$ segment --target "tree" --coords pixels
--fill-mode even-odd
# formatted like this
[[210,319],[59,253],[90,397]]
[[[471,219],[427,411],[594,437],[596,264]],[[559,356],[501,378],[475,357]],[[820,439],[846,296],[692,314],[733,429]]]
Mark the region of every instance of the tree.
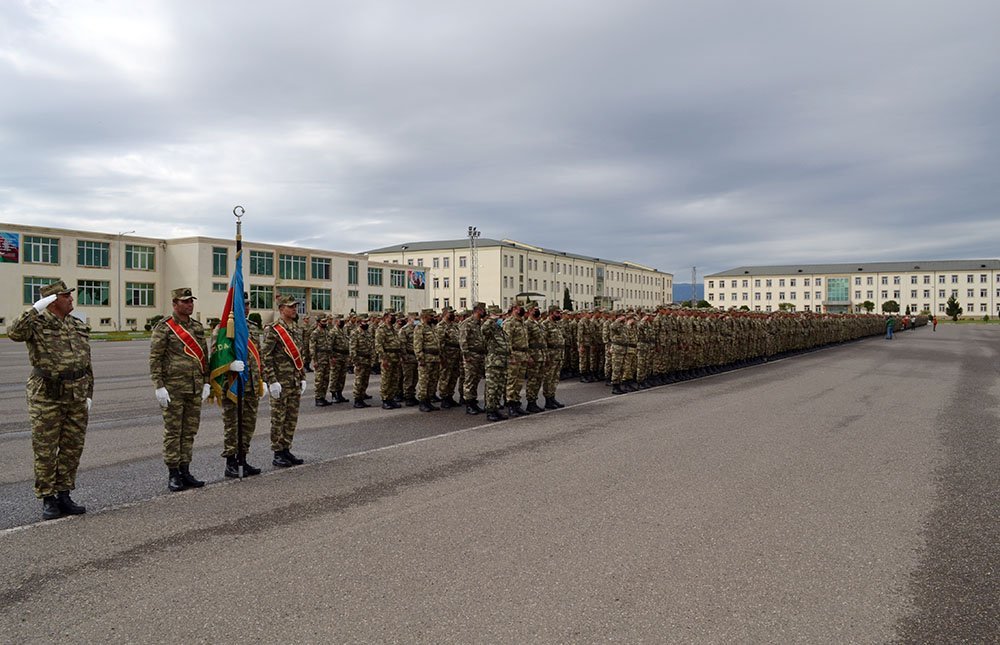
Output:
[[875,303],[869,300],[866,300],[860,305],[865,309],[867,313],[871,313],[875,308]]
[[750,309],[747,305],[743,305],[738,309],[741,311],[750,311]]
[[794,304],[786,302],[780,302],[778,306],[779,311],[794,311]]
[[881,308],[883,312],[888,313],[899,313],[900,309],[899,303],[894,300],[890,300],[883,303]]
[[569,289],[566,287],[564,288],[563,305],[563,310],[568,311],[573,311],[573,305]]
[[953,321],[957,321],[959,316],[963,314],[963,308],[959,306],[956,295],[951,295],[946,304],[946,308],[945,312]]
[[699,300],[697,306],[699,308],[710,308],[713,306],[706,300]]
[[910,307],[908,304],[905,309],[905,315],[910,315],[911,311]]

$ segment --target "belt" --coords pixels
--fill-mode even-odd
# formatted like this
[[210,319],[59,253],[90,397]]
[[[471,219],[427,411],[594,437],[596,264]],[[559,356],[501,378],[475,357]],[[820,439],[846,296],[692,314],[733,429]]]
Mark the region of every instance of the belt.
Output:
[[422,350],[422,352],[423,353],[429,354],[436,355],[440,353],[438,349],[426,349]]
[[627,346],[627,343],[616,341],[611,341],[612,346],[613,345],[620,346]]
[[628,343],[627,346],[631,348],[633,348],[637,347],[637,344],[633,343]]
[[529,349],[546,349],[546,346],[542,345],[529,345]]
[[381,351],[384,353],[398,353],[402,350],[398,348],[395,349],[385,348]]
[[487,352],[484,350],[471,349],[467,349],[465,353],[470,353],[474,354],[485,355]]
[[445,347],[450,348],[460,348],[460,344],[445,343]]
[[32,370],[32,375],[48,380],[59,381],[70,381],[82,378],[88,374],[87,369],[66,371],[56,374],[51,373],[35,366]]

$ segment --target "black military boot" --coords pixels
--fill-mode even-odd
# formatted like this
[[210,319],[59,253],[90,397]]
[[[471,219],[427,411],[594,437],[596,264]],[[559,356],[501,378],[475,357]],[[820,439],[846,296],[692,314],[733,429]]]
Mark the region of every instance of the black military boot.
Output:
[[332,403],[324,398],[319,398],[315,399],[315,406],[318,407],[324,407],[332,405]]
[[440,403],[441,401],[440,396],[439,398],[436,394],[432,394],[429,399],[429,403]]
[[382,405],[382,409],[397,409],[401,407],[398,403],[391,399],[384,399]]
[[407,407],[412,407],[420,405],[420,402],[415,398],[406,398],[404,401],[404,405]]
[[64,514],[71,515],[77,515],[86,513],[86,507],[77,504],[71,499],[69,491],[59,491],[56,496],[57,504]]
[[57,519],[63,516],[63,511],[55,495],[43,497],[43,505],[42,514],[43,520],[48,520]]
[[292,465],[300,465],[304,463],[304,460],[295,456],[294,454],[290,452],[290,449],[285,449],[283,452],[285,457],[290,461]]
[[243,463],[243,471],[244,477],[247,477],[261,474],[261,469],[253,466],[246,462],[246,458],[244,456]]
[[365,402],[364,398],[355,398],[353,405],[354,408],[367,408],[372,406]]
[[189,464],[181,464],[179,467],[181,477],[187,486],[193,488],[199,488],[204,486],[205,482],[197,479],[190,473]]
[[226,465],[224,471],[224,477],[231,478],[237,478],[240,476],[238,459],[235,455],[226,457]]
[[521,409],[520,402],[514,403],[508,403],[508,417],[511,418],[525,416],[529,413]]
[[479,407],[477,399],[466,399],[466,413],[473,415],[479,414],[483,412],[483,409]]
[[449,396],[442,398],[440,407],[443,409],[449,409],[459,407],[459,404],[455,401],[453,397],[449,395]]
[[553,403],[554,399],[553,397],[545,397],[545,401],[544,410],[555,410],[559,408]]
[[187,487],[178,468],[169,468],[168,489],[173,492],[184,491]]
[[348,399],[343,396],[342,392],[336,392],[333,399],[332,403],[337,404],[348,402]]
[[486,419],[491,422],[495,422],[505,420],[508,418],[500,414],[498,410],[494,409],[495,410],[486,410]]
[[622,389],[621,384],[616,383],[612,385],[612,394],[617,395],[626,394],[626,391]]
[[364,400],[369,400],[373,398],[373,395],[369,394],[366,394],[363,396]]
[[535,413],[539,413],[544,411],[539,405],[538,407],[536,400],[532,399],[534,400],[529,401],[525,409],[526,412],[530,414]]
[[651,387],[650,383],[648,379],[645,379],[638,383],[638,389],[643,390],[649,389]]
[[294,465],[292,461],[288,457],[285,450],[274,451],[274,455],[272,463],[275,467],[281,468],[285,468],[290,467]]

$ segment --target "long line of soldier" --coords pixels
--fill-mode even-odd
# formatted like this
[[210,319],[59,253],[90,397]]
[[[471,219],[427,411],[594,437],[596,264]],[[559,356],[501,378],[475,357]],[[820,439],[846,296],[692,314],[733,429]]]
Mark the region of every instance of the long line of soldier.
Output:
[[[369,375],[376,364],[381,373],[380,394],[383,410],[417,405],[422,413],[463,407],[470,416],[484,413],[490,422],[565,407],[555,398],[560,379],[576,378],[585,383],[603,382],[619,395],[771,359],[776,356],[885,333],[894,320],[885,316],[702,311],[664,307],[652,310],[564,312],[552,305],[544,314],[535,302],[513,305],[506,311],[477,302],[470,311],[424,309],[420,312],[322,316],[314,326],[299,325],[294,297],[280,297],[276,320],[263,329],[250,320],[249,361],[232,361],[228,370],[249,376],[241,406],[223,395],[225,477],[252,476],[262,471],[244,461],[255,429],[260,398],[270,396],[270,436],[273,466],[284,469],[304,462],[291,452],[301,399],[308,389],[307,370],[315,369],[315,404],[321,408],[350,401],[343,394],[349,365],[354,370],[353,407],[367,408]],[[72,497],[94,390],[88,326],[72,316],[74,291],[61,280],[40,289],[41,298],[8,329],[9,339],[26,343],[32,370],[26,385],[34,455],[35,493],[41,500],[44,520],[86,512]],[[189,287],[172,290],[172,314],[153,327],[148,367],[164,420],[163,455],[171,492],[204,486],[189,470],[202,404],[212,394],[205,328],[192,315],[195,297]],[[927,317],[915,316],[910,326],[926,325]],[[483,379],[485,396],[482,408],[477,395]]]

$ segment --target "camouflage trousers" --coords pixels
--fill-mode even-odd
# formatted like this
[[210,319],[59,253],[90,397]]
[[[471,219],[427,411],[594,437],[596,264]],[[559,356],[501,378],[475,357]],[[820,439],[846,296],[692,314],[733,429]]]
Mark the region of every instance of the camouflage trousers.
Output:
[[449,397],[453,397],[459,377],[461,362],[462,362],[461,355],[457,350],[450,349],[443,352],[441,356],[441,363],[440,374],[437,386],[439,396],[443,399]]
[[[224,426],[224,449],[221,456],[228,457],[237,455],[238,450],[237,413],[238,403],[231,401],[228,397],[224,397],[222,404],[222,414]],[[242,452],[245,454],[249,452],[249,445],[255,431],[259,402],[258,394],[249,392],[244,393],[242,404],[242,431],[241,436]]]
[[331,355],[324,353],[313,356],[315,364],[314,389],[316,399],[325,398],[326,392],[330,389],[331,375]]
[[77,400],[71,395],[55,399],[46,396],[42,379],[33,376],[28,383],[28,409],[32,432],[32,445],[34,457],[34,491],[38,498],[50,496],[62,491],[69,491],[75,489],[75,479],[83,449],[88,419],[88,413],[85,399]]
[[607,363],[611,369],[611,380],[613,384],[620,384],[625,380],[624,376],[626,359],[626,348],[616,345],[612,345],[610,352],[610,359]]
[[593,370],[591,359],[591,345],[581,344],[578,347],[578,357],[579,369],[582,374],[587,374]]
[[485,391],[484,395],[485,405],[485,409],[489,411],[497,411],[504,402],[507,371],[507,367],[502,365],[492,365],[485,368]]
[[527,402],[535,401],[537,399],[547,367],[548,359],[548,350],[542,349],[530,349],[529,354],[532,360],[532,364],[527,367],[525,378],[525,391]]
[[353,397],[355,401],[362,400],[367,393],[372,367],[371,356],[360,356],[355,359],[354,368]]
[[510,355],[506,372],[506,379],[505,394],[507,402],[511,404],[520,404],[520,393],[525,381],[527,366],[529,359],[529,355],[528,351],[513,351]]
[[286,385],[283,381],[281,396],[276,399],[272,397],[270,401],[271,411],[270,417],[271,425],[270,429],[271,447],[272,451],[279,451],[289,449],[292,443],[298,419],[301,395],[301,390],[298,383]]
[[557,385],[558,384],[563,363],[562,360],[564,351],[550,348],[548,360],[545,366],[545,373],[542,388],[542,394],[547,399],[555,396]]
[[468,401],[472,401],[477,400],[478,394],[479,382],[485,375],[485,355],[470,352],[465,354],[463,359],[464,371],[461,393],[463,398]]
[[596,377],[602,377],[605,373],[605,366],[607,357],[605,348],[603,344],[596,344],[592,346],[592,360],[592,370]]
[[624,369],[624,380],[629,381],[636,379],[637,363],[637,359],[638,357],[636,348],[629,346],[626,355]]
[[429,402],[435,392],[440,376],[440,369],[441,365],[438,360],[427,360],[418,363],[418,379],[416,387],[416,398],[421,401]]
[[199,428],[202,402],[200,393],[191,393],[187,392],[179,393],[170,392],[170,401],[162,413],[164,424],[163,455],[165,464],[171,469],[191,462],[192,458],[194,440]]
[[642,382],[649,378],[651,373],[654,355],[654,346],[650,344],[640,343],[637,350],[636,369],[636,380]]
[[[342,393],[346,383],[346,379],[349,357],[346,355],[340,355],[334,354],[331,360],[331,369],[329,387],[329,391],[333,393]],[[322,392],[322,396],[325,397],[326,392]],[[317,397],[321,396],[317,391]]]
[[416,359],[413,355],[404,356],[401,368],[402,374],[402,391],[404,399],[412,400],[416,398],[416,387],[418,376],[418,371]]
[[614,382],[614,372],[613,365],[614,361],[613,354],[614,354],[613,345],[609,343],[605,348],[604,365],[604,369],[603,371],[605,380],[609,380]]
[[384,355],[381,362],[380,398],[384,401],[389,401],[402,394],[402,364],[398,353]]

